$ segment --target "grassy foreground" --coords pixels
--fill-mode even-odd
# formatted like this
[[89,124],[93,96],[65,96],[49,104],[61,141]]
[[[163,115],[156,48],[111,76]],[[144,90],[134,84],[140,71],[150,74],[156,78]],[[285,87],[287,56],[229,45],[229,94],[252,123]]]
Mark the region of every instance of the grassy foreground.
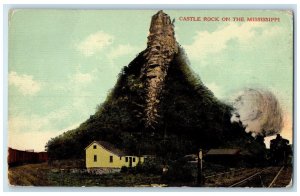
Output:
[[41,164],[31,164],[10,168],[9,167],[8,175],[9,181],[11,185],[24,186],[116,186],[121,187],[144,186],[149,186],[152,184],[159,184],[160,180],[160,176],[156,175],[131,174],[117,173],[113,174],[97,175],[93,175],[85,173],[73,173],[69,170],[63,169],[59,169],[52,167],[48,166],[45,162]]

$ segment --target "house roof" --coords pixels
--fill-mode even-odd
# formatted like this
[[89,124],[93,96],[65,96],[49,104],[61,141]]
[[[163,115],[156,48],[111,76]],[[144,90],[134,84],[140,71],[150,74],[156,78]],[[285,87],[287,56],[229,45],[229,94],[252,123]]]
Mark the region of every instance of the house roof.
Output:
[[239,153],[241,151],[238,149],[210,149],[207,153],[206,155],[235,155]]
[[108,142],[104,141],[94,141],[87,147],[86,148],[86,149],[94,143],[96,142],[96,143],[100,145],[107,150],[114,154],[118,156],[125,156],[129,154],[125,152],[115,147],[115,146]]

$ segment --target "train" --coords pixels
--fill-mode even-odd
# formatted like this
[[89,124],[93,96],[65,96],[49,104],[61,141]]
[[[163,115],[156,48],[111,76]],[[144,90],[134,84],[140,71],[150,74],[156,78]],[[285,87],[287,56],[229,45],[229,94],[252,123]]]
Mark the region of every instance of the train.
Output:
[[48,153],[46,152],[42,152],[26,151],[26,150],[24,151],[11,148],[8,148],[8,166],[10,167],[24,164],[35,163],[47,162],[48,160]]
[[277,134],[277,137],[274,139],[270,141],[270,159],[273,165],[290,165],[292,162],[292,155],[293,155],[292,151],[292,147],[288,140],[283,138],[280,134]]

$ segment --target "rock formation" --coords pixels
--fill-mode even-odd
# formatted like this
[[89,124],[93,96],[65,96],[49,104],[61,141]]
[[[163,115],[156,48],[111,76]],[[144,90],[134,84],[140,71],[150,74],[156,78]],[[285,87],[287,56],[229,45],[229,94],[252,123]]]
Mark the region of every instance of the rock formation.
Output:
[[141,70],[142,70],[141,76],[146,80],[146,94],[145,121],[145,126],[146,128],[150,127],[154,128],[155,123],[157,123],[156,119],[159,118],[158,107],[164,86],[165,80],[168,70],[171,61],[173,60],[174,56],[178,51],[178,45],[174,36],[174,27],[171,21],[169,16],[161,11],[160,11],[152,17],[150,29],[150,35],[148,36],[148,40],[146,52],[144,54],[146,61]]

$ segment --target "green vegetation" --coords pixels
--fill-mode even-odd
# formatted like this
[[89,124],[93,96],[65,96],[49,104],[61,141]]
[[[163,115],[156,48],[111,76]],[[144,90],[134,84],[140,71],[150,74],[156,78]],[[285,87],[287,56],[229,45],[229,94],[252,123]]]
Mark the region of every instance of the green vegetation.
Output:
[[194,184],[196,181],[196,176],[197,172],[196,167],[192,167],[187,161],[183,159],[179,159],[179,160],[174,161],[169,164],[168,169],[164,175],[162,176],[162,180],[163,182],[168,184],[185,183]]
[[138,174],[155,175],[161,175],[163,170],[163,160],[161,159],[151,159],[146,161],[142,164],[139,163],[136,167],[128,168],[130,167],[122,167],[121,170],[122,173],[133,174]]
[[231,107],[223,103],[216,99],[211,91],[203,84],[198,76],[190,69],[185,55],[183,49],[180,49],[178,54],[174,58],[169,67],[163,92],[160,99],[160,104],[158,110],[159,117],[157,126],[153,129],[146,129],[144,125],[144,117],[143,113],[145,105],[145,95],[144,80],[140,76],[142,66],[145,62],[144,52],[140,53],[129,65],[124,67],[115,86],[109,94],[105,102],[98,106],[96,112],[76,129],[68,131],[61,135],[51,139],[46,146],[50,159],[57,159],[84,158],[85,154],[84,150],[87,145],[94,140],[105,140],[115,145],[119,148],[124,149],[134,154],[154,154],[167,160],[174,160],[186,154],[195,153],[200,147],[204,149],[223,147],[235,147],[243,149],[251,149],[253,144],[254,146],[261,145],[252,138],[250,134],[245,133],[244,129],[239,125],[230,123],[231,111]]
[[131,174],[125,174],[119,173],[100,175],[102,176],[96,175],[92,175],[87,173],[83,174],[64,172],[62,173],[49,173],[48,177],[53,186],[97,186],[108,187],[112,186],[123,187],[129,187],[141,185],[147,185],[154,184],[160,181],[160,176],[154,175]]
[[71,170],[65,169],[59,169],[54,167],[50,167],[46,163],[42,164],[32,164],[11,168],[9,170],[9,180],[11,185],[28,186],[87,186],[109,186],[128,187],[142,185],[150,186],[150,184],[156,184],[160,182],[160,176],[153,174],[139,174],[119,173],[99,175],[94,175],[86,173],[76,173]]

